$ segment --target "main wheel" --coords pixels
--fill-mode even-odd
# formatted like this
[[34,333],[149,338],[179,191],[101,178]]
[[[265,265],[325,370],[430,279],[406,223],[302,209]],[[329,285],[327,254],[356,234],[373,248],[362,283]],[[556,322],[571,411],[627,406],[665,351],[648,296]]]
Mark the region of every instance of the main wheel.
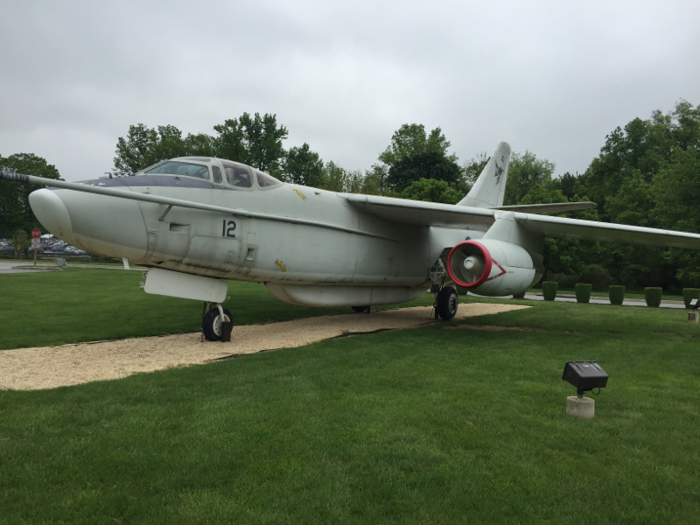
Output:
[[230,322],[232,318],[232,314],[227,309],[223,309],[225,319],[222,321],[218,308],[212,308],[204,315],[202,328],[205,338],[210,341],[220,341],[222,337],[222,322]]
[[351,307],[354,312],[359,313],[367,312],[368,311],[370,307],[368,306],[353,306]]
[[445,287],[438,292],[437,299],[436,309],[438,316],[444,320],[450,320],[456,315],[458,307],[459,301],[458,295],[456,289],[452,287]]

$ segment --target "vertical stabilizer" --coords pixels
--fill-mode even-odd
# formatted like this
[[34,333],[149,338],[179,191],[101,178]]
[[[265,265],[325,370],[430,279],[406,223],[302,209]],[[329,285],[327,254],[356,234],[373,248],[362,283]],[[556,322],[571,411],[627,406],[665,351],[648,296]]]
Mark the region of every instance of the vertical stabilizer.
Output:
[[490,208],[502,206],[507,178],[508,165],[511,151],[509,144],[501,142],[481,173],[468,195],[457,204],[463,206],[483,207]]

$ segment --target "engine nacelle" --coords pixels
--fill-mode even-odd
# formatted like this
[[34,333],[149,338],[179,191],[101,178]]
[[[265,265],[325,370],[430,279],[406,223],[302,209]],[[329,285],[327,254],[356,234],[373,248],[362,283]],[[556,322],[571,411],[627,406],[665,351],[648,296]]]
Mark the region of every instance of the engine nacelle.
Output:
[[447,258],[447,271],[454,283],[480,295],[495,296],[510,295],[524,292],[542,277],[543,269],[539,260],[535,262],[529,252],[520,246],[501,241],[487,239],[478,241],[473,240],[462,242],[453,247]]

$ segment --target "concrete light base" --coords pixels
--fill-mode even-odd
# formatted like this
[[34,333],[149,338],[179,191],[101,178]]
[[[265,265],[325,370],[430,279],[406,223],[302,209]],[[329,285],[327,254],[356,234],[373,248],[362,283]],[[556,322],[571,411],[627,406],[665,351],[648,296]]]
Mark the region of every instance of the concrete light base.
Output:
[[566,410],[566,414],[573,417],[587,419],[593,418],[595,411],[595,403],[593,399],[586,397],[580,398],[577,396],[567,396]]
[[698,323],[698,312],[696,311],[692,311],[688,313],[688,321],[691,322]]

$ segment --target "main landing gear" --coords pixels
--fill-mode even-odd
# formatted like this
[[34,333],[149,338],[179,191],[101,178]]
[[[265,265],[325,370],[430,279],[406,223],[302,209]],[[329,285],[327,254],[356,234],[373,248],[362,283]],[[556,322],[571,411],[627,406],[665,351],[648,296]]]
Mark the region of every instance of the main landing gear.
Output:
[[[232,325],[232,315],[230,311],[224,308],[219,304],[215,303],[205,303],[202,324],[202,331],[205,338],[210,341],[230,341]],[[207,311],[207,304],[209,305]]]
[[430,272],[430,277],[432,285],[431,290],[435,295],[435,318],[441,318],[444,320],[451,320],[456,315],[459,303],[459,298],[456,289],[450,286],[447,287],[443,286],[444,281],[447,276],[447,272],[441,258],[440,258],[433,267]]
[[371,306],[367,305],[369,306],[351,306],[352,310],[356,313],[366,313],[370,314]]
[[450,320],[455,317],[458,308],[459,300],[457,292],[454,287],[442,287],[435,295],[436,300],[435,305],[436,319],[438,316],[444,320]]

